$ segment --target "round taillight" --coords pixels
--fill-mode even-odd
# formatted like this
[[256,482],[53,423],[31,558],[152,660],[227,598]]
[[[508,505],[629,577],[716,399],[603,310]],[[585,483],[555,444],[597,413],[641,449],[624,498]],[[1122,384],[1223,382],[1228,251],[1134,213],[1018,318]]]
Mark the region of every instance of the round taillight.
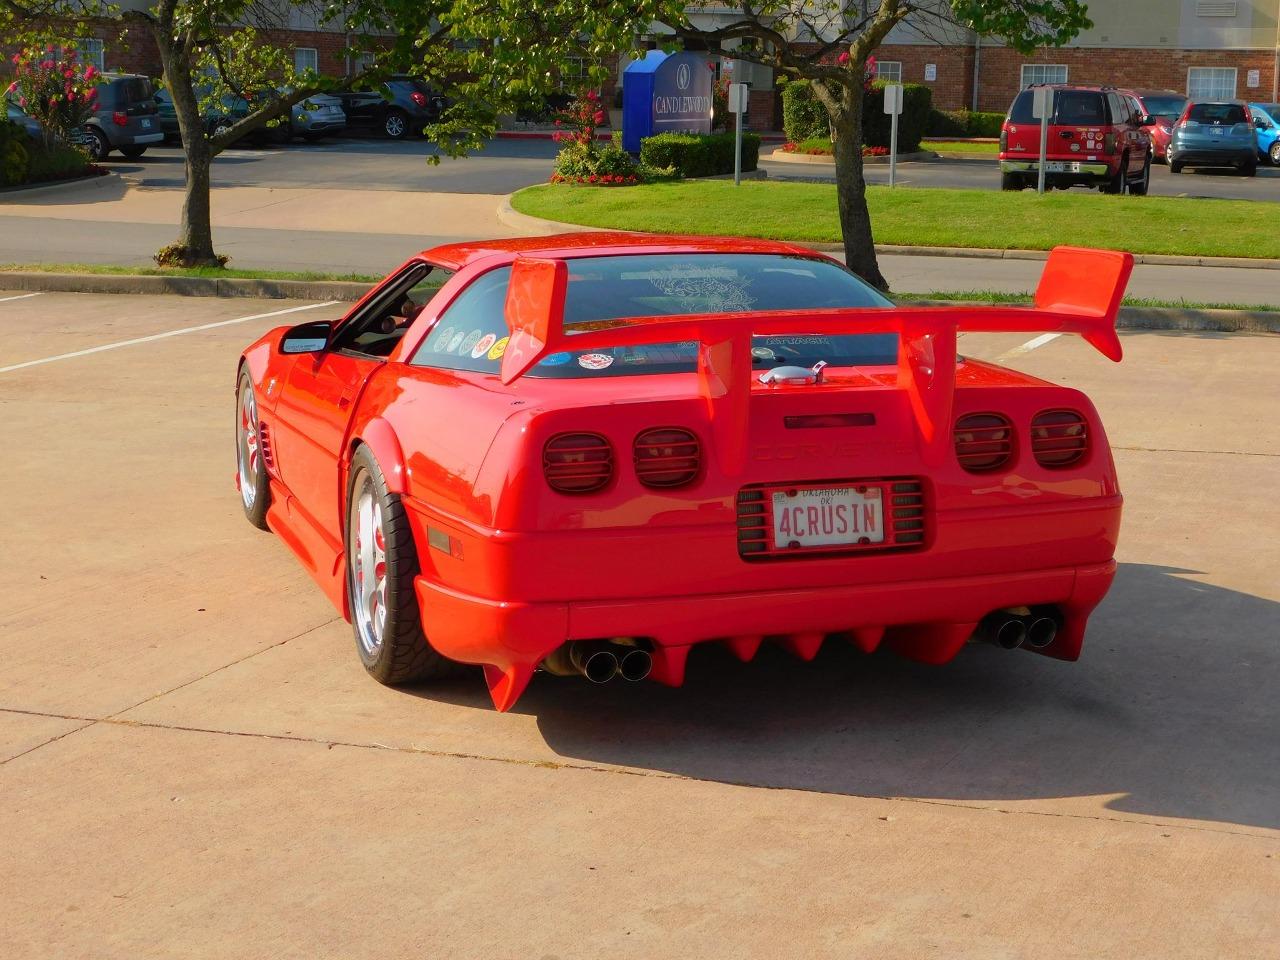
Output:
[[1013,449],[1013,434],[1011,422],[1003,415],[992,413],[981,413],[963,416],[957,420],[954,431],[954,442],[957,458],[962,467],[971,472],[986,472],[1002,468],[1011,460]]
[[633,449],[635,470],[640,483],[653,488],[671,488],[685,485],[696,479],[700,469],[700,445],[696,436],[687,429],[665,427],[647,430],[636,436]]
[[548,440],[543,451],[543,468],[546,481],[551,488],[561,493],[587,493],[600,490],[608,484],[613,475],[613,453],[609,442],[601,435],[590,433],[561,433]]
[[1033,419],[1031,431],[1031,447],[1036,460],[1042,467],[1059,468],[1070,466],[1082,460],[1088,451],[1088,425],[1083,415],[1076,411],[1063,409],[1042,412]]

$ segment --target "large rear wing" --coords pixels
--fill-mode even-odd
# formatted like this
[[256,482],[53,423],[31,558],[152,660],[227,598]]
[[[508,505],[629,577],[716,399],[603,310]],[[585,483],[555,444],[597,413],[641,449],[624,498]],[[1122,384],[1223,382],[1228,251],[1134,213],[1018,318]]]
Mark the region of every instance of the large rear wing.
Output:
[[1119,362],[1123,352],[1114,326],[1134,261],[1129,253],[1058,246],[1050,252],[1031,306],[983,307],[972,306],[822,309],[642,317],[575,324],[571,333],[563,329],[569,273],[565,260],[516,257],[504,308],[511,336],[501,364],[501,381],[511,383],[552,353],[698,341],[697,376],[714,428],[714,443],[724,470],[731,475],[743,470],[753,371],[751,349],[753,336],[892,333],[899,334],[898,388],[906,390],[929,463],[939,463],[949,450],[958,332],[1077,333],[1109,359]]

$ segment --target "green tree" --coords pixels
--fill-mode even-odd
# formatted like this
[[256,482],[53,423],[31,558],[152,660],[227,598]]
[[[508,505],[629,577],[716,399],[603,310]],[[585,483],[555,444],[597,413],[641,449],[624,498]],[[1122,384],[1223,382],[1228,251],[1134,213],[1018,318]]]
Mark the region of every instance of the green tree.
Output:
[[755,0],[737,0],[728,4],[737,19],[715,28],[702,27],[690,15],[698,8],[671,0],[657,19],[670,28],[678,40],[704,46],[712,52],[767,66],[782,76],[808,80],[826,112],[834,135],[837,200],[847,265],[870,283],[888,289],[875,256],[862,162],[864,83],[868,60],[893,28],[906,23],[926,38],[955,39],[960,27],[998,38],[1019,51],[1064,44],[1090,24],[1083,0]]
[[[429,81],[449,99],[449,109],[426,133],[446,155],[459,155],[480,147],[495,129],[499,115],[557,88],[560,65],[575,57],[590,65],[587,82],[604,81],[608,71],[601,65],[608,55],[632,46],[657,9],[657,0],[595,4],[581,0],[165,0],[144,9],[122,9],[103,0],[0,0],[0,34],[10,40],[49,42],[57,30],[80,32],[88,21],[108,21],[151,38],[159,51],[164,84],[172,98],[185,151],[185,198],[176,242],[160,253],[167,262],[194,265],[220,264],[213,242],[210,215],[210,182],[213,157],[242,137],[265,126],[287,122],[291,108],[317,92],[363,80],[373,84],[395,72],[407,72]],[[296,72],[287,53],[264,42],[264,30],[282,27],[290,11],[302,11],[319,24],[356,38],[349,59],[363,68],[341,78]],[[252,108],[243,118],[212,136],[205,130],[202,111],[228,97],[247,100]]]

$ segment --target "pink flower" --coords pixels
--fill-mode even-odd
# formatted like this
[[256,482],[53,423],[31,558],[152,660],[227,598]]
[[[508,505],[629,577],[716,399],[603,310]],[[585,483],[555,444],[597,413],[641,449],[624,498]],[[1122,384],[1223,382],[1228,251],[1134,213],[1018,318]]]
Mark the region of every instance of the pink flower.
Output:
[[24,109],[27,107],[27,101],[25,97],[20,97],[18,101],[19,106]]
[[586,95],[587,99],[593,102],[597,101],[599,99],[598,94],[594,91],[588,91]]
[[17,88],[17,81],[13,81],[6,90],[6,95],[11,94],[15,92]]
[[596,111],[593,117],[594,122],[598,125],[603,124],[606,119],[606,114],[602,111]]
[[69,68],[65,70],[64,69],[63,74],[64,78],[69,79],[73,78],[75,75],[75,71]]
[[91,64],[85,69],[84,76],[84,80],[93,80],[98,74],[97,68]]
[[850,54],[846,51],[839,53],[836,59],[839,65],[844,65],[848,63],[850,59]]
[[51,60],[44,60],[41,65],[41,69],[48,71],[54,69],[54,62]]

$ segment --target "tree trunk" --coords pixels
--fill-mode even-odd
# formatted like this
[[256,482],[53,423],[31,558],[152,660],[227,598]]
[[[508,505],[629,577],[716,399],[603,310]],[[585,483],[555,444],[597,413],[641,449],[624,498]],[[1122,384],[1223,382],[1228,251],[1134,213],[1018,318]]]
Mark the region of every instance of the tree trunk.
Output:
[[158,252],[155,259],[163,265],[188,266],[222,266],[226,262],[218,257],[213,248],[210,209],[210,177],[213,152],[206,135],[192,79],[191,57],[181,35],[175,37],[172,26],[156,21],[153,31],[163,64],[165,82],[171,94],[179,126],[185,160],[185,192],[178,237],[175,244]]
[[852,271],[874,286],[887,292],[888,285],[879,268],[872,236],[870,216],[866,201],[862,149],[863,144],[862,127],[863,91],[859,88],[845,88],[838,92],[838,109],[831,112],[832,125],[836,135],[833,139],[838,207],[846,264]]

